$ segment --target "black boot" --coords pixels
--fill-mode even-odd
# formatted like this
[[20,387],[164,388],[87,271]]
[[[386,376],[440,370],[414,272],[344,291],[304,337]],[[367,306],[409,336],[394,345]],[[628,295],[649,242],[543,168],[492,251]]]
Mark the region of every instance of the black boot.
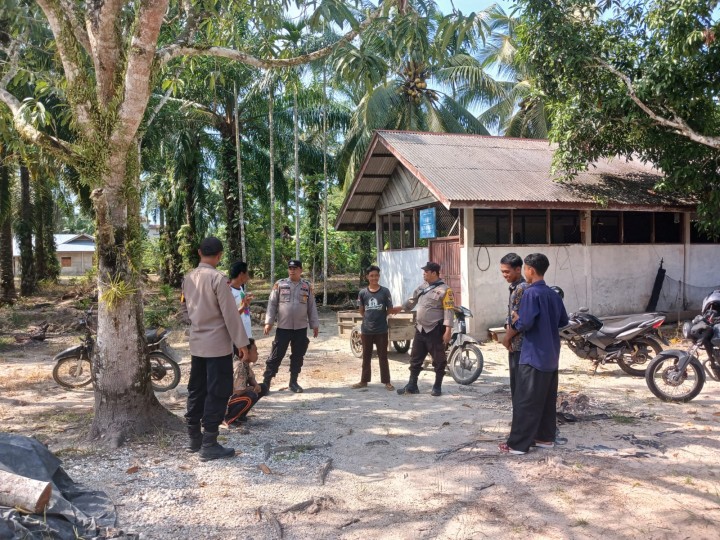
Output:
[[289,388],[292,392],[297,393],[301,393],[303,392],[303,388],[299,386],[298,381],[297,383],[298,374],[291,374],[289,385]]
[[226,448],[222,446],[217,442],[218,432],[211,432],[205,431],[202,435],[202,446],[200,450],[200,461],[207,461],[216,459],[233,457],[236,451],[232,448]]
[[262,395],[264,396],[269,394],[270,393],[270,389],[271,383],[273,376],[271,375],[264,375],[263,381],[262,385],[264,385],[263,389],[264,393]]
[[444,373],[436,373],[435,382],[433,386],[431,391],[431,395],[437,397],[442,395],[441,387],[444,376]]
[[411,374],[408,383],[403,388],[397,389],[397,393],[401,395],[412,394],[419,394],[419,390],[417,385],[418,375]]
[[187,453],[192,453],[197,452],[201,449],[202,443],[202,435],[200,423],[188,423],[186,424],[189,441],[185,448]]

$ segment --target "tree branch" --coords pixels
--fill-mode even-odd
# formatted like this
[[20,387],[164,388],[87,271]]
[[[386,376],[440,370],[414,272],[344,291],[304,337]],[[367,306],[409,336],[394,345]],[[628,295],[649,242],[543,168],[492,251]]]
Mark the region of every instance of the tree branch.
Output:
[[67,163],[71,164],[75,162],[76,156],[72,146],[68,143],[42,132],[24,120],[21,113],[22,103],[2,85],[0,88],[0,99],[10,110],[13,116],[14,127],[24,140],[30,143],[36,144],[45,148],[49,151],[57,155]]
[[97,84],[98,102],[105,106],[113,99],[115,92],[115,86],[117,71],[122,56],[121,45],[121,37],[117,27],[119,14],[125,2],[121,0],[88,1],[89,8],[86,15],[86,28],[92,50],[92,56]]
[[156,55],[159,63],[163,65],[178,57],[211,56],[225,58],[251,66],[263,69],[286,68],[308,63],[326,57],[338,47],[350,42],[372,24],[383,13],[383,8],[379,7],[373,12],[353,30],[349,32],[336,42],[313,52],[295,57],[284,59],[261,59],[242,51],[223,47],[202,47],[186,45],[182,43],[177,43],[160,49]]
[[132,39],[125,75],[123,100],[119,110],[118,122],[111,138],[111,142],[126,148],[131,144],[146,110],[150,94],[150,82],[155,58],[154,54],[165,11],[169,0],[141,0],[137,20],[143,23],[138,24]]
[[[50,0],[37,0],[38,5],[44,13],[54,37],[65,75],[69,88],[79,87],[84,83],[79,80],[85,77],[81,61],[75,53],[83,45],[78,42],[72,29],[73,11],[68,15],[61,9],[56,10],[56,5]],[[89,138],[94,134],[94,128],[90,119],[91,104],[86,101],[71,103],[79,129]]]
[[641,100],[638,97],[633,86],[631,79],[613,66],[601,59],[595,58],[598,64],[622,80],[628,89],[629,96],[635,104],[655,122],[659,125],[666,127],[678,134],[700,144],[716,149],[720,149],[720,137],[714,137],[701,134],[697,132],[688,125],[686,121],[677,115],[671,120],[657,114]]
[[82,46],[89,55],[91,49],[88,35],[86,31],[79,22],[79,14],[75,9],[75,5],[69,0],[60,0],[60,6],[65,13],[69,24],[73,32],[74,37]]

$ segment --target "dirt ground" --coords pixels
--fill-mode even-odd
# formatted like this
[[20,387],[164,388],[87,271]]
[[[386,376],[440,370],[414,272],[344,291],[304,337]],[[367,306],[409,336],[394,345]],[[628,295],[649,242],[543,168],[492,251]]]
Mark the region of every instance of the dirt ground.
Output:
[[[351,355],[348,341],[337,336],[335,313],[323,310],[321,335],[311,343],[300,381],[306,391],[298,396],[287,391],[287,359],[270,395],[258,403],[245,429],[222,431],[223,443],[237,448],[236,458],[205,463],[182,452],[183,434],[161,432],[110,453],[84,441],[92,415],[93,391],[65,391],[51,379],[53,354],[78,341],[78,332],[68,333],[65,327],[76,313],[67,307],[67,316],[50,328],[45,342],[18,344],[0,327],[0,421],[3,431],[36,436],[63,460],[65,469],[75,481],[106,491],[118,507],[119,526],[144,538],[344,538],[451,539],[492,538],[675,538],[720,539],[720,384],[710,380],[695,401],[684,405],[664,404],[651,395],[642,379],[630,378],[613,365],[603,366],[592,376],[588,363],[562,348],[559,407],[571,421],[559,426],[564,445],[519,456],[501,455],[496,448],[508,432],[511,413],[506,354],[497,343],[482,345],[486,368],[476,383],[461,387],[448,378],[441,398],[429,396],[433,375],[429,370],[420,375],[421,396],[400,396],[383,388],[374,359],[373,382],[367,389],[353,390],[349,386],[360,379],[360,360]],[[189,354],[182,330],[171,335],[172,348],[183,358],[183,381],[177,390],[157,396],[175,414],[183,414]],[[408,354],[390,354],[393,383],[400,387],[407,380]],[[259,338],[260,374],[273,337]],[[39,316],[62,312],[62,304],[36,307]]]

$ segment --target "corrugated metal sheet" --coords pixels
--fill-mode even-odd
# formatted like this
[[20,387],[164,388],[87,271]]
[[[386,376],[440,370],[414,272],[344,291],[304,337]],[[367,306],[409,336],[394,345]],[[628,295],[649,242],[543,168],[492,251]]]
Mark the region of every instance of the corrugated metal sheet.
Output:
[[[472,206],[532,206],[557,207],[647,206],[648,210],[665,207],[692,207],[692,202],[658,194],[652,188],[662,176],[660,172],[642,163],[621,158],[599,161],[569,182],[558,182],[551,172],[553,154],[556,147],[545,140],[524,139],[484,136],[391,131],[377,131],[377,144],[370,146],[374,150],[365,158],[363,171],[356,179],[343,206],[335,226],[358,222],[349,210],[358,206],[352,191],[366,193],[385,188],[386,181],[371,176],[381,174],[390,175],[399,162],[409,169],[440,200],[451,207]],[[365,195],[360,205],[364,210],[370,202]]]

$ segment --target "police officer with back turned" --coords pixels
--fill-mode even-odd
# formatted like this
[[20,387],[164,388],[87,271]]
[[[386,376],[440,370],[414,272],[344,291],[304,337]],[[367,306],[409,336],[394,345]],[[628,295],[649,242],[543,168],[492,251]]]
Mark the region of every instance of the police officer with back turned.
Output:
[[308,324],[313,330],[313,337],[318,337],[319,319],[313,290],[310,282],[302,278],[302,265],[300,260],[294,259],[288,262],[288,277],[277,281],[274,285],[268,303],[268,307],[265,319],[264,334],[268,335],[277,318],[277,328],[270,355],[266,363],[263,382],[269,389],[272,378],[276,375],[289,345],[291,349],[290,362],[290,376],[289,389],[296,394],[304,391],[297,381],[309,343],[307,332]]

